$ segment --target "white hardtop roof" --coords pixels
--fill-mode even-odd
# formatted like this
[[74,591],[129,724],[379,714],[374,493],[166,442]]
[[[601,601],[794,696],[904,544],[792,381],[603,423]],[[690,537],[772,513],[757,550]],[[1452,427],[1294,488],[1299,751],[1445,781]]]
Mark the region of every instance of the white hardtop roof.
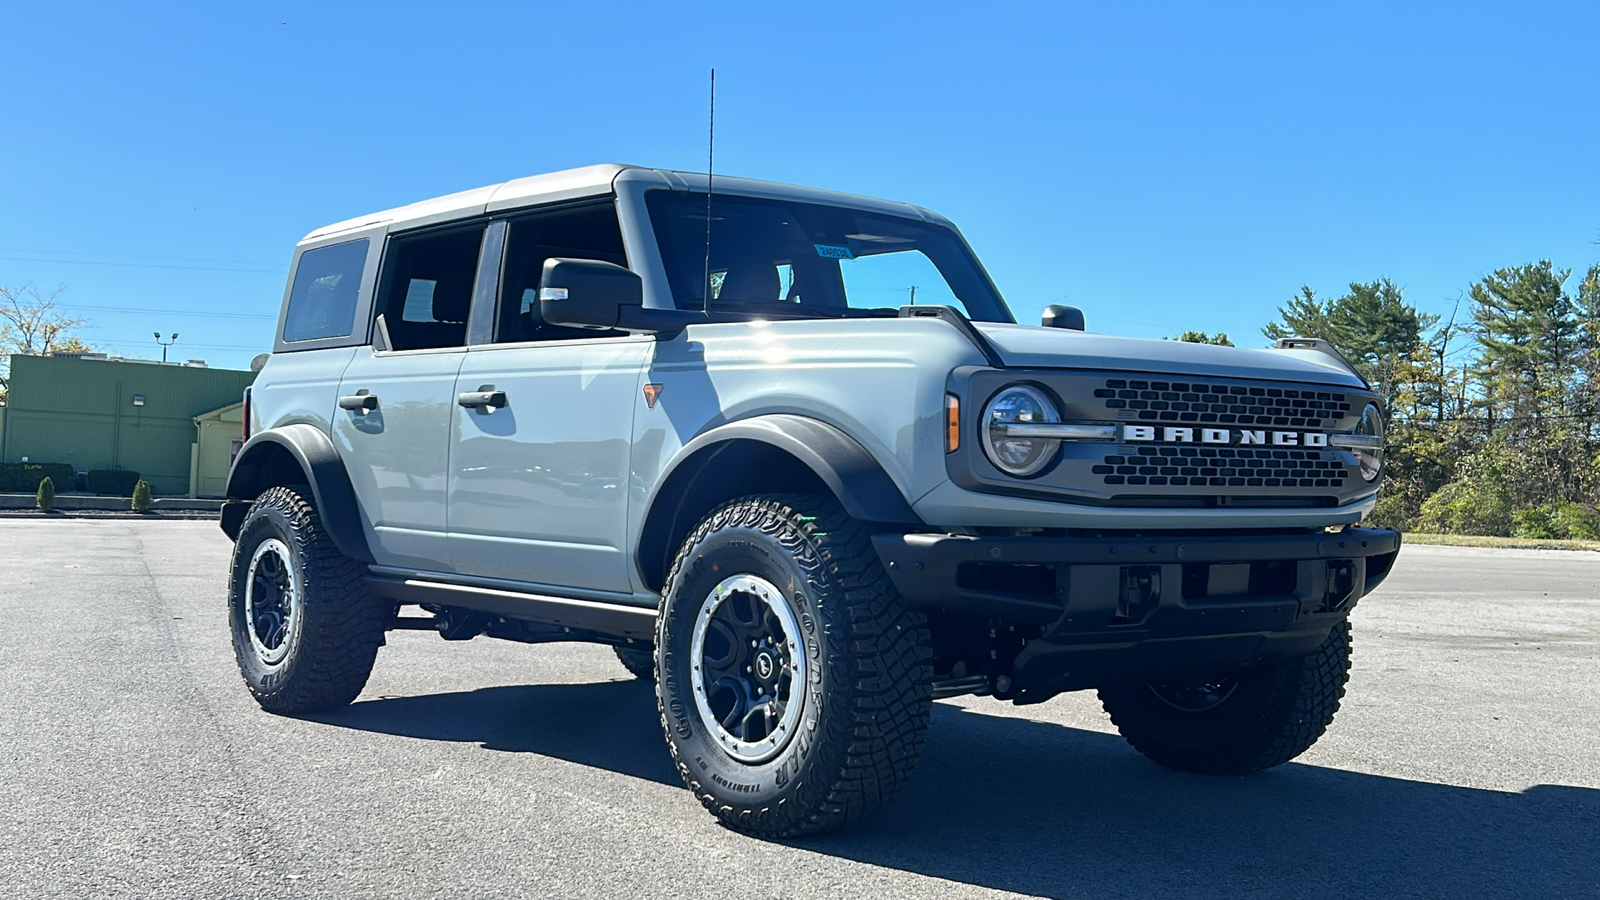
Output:
[[[652,182],[670,189],[705,192],[708,175],[617,164],[603,164],[520,178],[501,183],[450,194],[335,223],[313,230],[301,242],[318,240],[355,230],[386,225],[390,231],[418,227],[477,215],[609,194],[619,180]],[[912,205],[837,192],[751,179],[715,175],[712,186],[715,191],[750,196],[781,198],[828,205],[841,205],[949,224],[943,217]]]

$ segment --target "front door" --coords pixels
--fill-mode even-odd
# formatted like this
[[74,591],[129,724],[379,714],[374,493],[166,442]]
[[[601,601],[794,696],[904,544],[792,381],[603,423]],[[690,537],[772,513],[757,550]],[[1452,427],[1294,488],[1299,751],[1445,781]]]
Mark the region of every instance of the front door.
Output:
[[458,572],[570,590],[631,594],[631,571],[625,551],[633,405],[642,402],[640,379],[650,345],[649,338],[622,337],[472,348],[456,380],[456,392],[471,401],[492,400],[505,405],[457,406],[450,453],[449,516],[450,558]]
[[544,261],[552,257],[575,257],[627,264],[613,203],[607,201],[534,212],[509,220],[492,340],[469,349],[454,387],[460,400],[451,429],[449,496],[449,558],[456,572],[542,586],[565,593],[632,594],[632,569],[626,553],[631,436],[635,405],[642,403],[641,380],[652,338],[559,327],[540,321],[536,296]]

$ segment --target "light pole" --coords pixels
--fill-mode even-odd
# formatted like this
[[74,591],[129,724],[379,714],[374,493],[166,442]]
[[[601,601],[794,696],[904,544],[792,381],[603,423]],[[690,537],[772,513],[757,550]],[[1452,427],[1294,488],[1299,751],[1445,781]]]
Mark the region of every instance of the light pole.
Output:
[[154,336],[157,343],[161,345],[163,352],[162,361],[164,364],[167,360],[168,347],[175,343],[179,336],[177,333],[172,333],[169,341],[163,341],[160,333],[155,331]]

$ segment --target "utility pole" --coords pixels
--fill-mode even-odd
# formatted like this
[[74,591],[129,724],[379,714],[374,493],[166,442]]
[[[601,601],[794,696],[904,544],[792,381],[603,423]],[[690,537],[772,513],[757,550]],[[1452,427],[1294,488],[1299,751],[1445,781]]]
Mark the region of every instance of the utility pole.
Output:
[[909,287],[910,298],[909,305],[915,306],[915,296],[918,286],[913,285]]
[[163,341],[162,336],[160,332],[155,332],[154,337],[157,343],[161,345],[163,353],[162,358],[163,363],[167,362],[168,347],[175,343],[179,336],[177,333],[172,333],[169,341]]

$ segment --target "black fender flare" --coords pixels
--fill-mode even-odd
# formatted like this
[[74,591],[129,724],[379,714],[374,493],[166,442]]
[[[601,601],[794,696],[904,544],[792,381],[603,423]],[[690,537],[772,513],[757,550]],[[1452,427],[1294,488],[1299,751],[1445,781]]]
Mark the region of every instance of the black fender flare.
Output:
[[924,525],[904,495],[873,455],[860,443],[836,426],[808,417],[791,414],[768,414],[730,422],[707,430],[686,443],[663,468],[650,495],[634,541],[633,554],[644,583],[653,585],[665,572],[663,555],[672,553],[671,536],[694,523],[693,495],[708,471],[713,471],[722,452],[755,443],[784,453],[809,471],[833,494],[851,517],[898,530]]
[[269,487],[292,483],[284,478],[284,453],[297,466],[312,494],[312,499],[324,528],[337,548],[348,557],[369,564],[373,562],[354,489],[342,459],[326,433],[314,425],[301,423],[284,426],[253,435],[241,448],[230,471],[221,526],[231,539],[236,537],[248,504]]
[[751,440],[770,445],[789,453],[811,469],[834,494],[851,517],[865,521],[909,525],[923,524],[898,487],[866,448],[839,428],[819,420],[792,414],[770,414],[735,421],[713,428],[697,436],[684,446],[658,480],[658,485],[666,484],[678,467],[707,447],[736,440]]

